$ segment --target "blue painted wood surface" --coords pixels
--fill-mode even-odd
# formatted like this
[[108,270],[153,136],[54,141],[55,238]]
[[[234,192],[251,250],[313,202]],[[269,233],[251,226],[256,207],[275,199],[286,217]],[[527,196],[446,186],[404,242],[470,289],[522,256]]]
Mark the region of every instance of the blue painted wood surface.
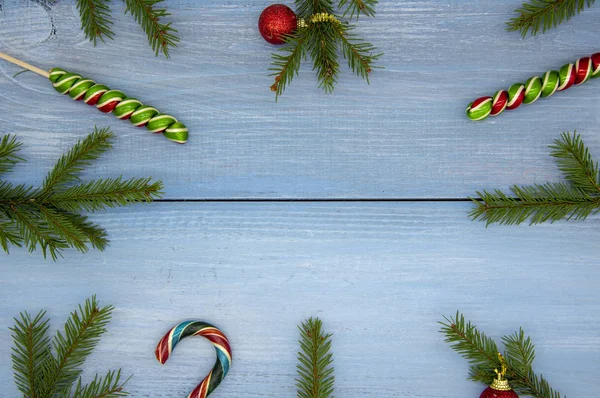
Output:
[[[466,364],[443,341],[436,322],[460,309],[495,339],[523,325],[537,344],[536,368],[569,397],[595,397],[597,373],[600,368],[599,218],[551,225],[487,228],[466,218],[471,204],[447,202],[371,202],[355,203],[158,203],[92,215],[108,231],[113,243],[106,252],[83,255],[70,251],[55,264],[18,249],[0,259],[0,398],[17,396],[12,380],[9,327],[18,311],[47,309],[54,327],[60,326],[72,308],[93,293],[117,309],[108,333],[87,363],[88,375],[119,366],[134,376],[128,385],[134,396],[185,396],[210,368],[215,356],[208,342],[186,340],[164,368],[153,359],[153,347],[172,324],[189,317],[203,318],[220,326],[233,342],[234,367],[214,397],[293,397],[297,325],[305,317],[318,315],[335,335],[336,397],[477,397],[483,387],[465,380]],[[84,177],[151,175],[164,181],[168,199],[464,198],[477,190],[561,179],[546,146],[562,132],[577,129],[595,154],[600,157],[598,80],[483,123],[468,122],[463,112],[468,101],[598,50],[600,8],[595,6],[563,26],[532,39],[504,31],[504,24],[521,1],[381,1],[376,19],[360,18],[357,31],[386,53],[368,85],[343,68],[339,86],[331,96],[320,92],[308,63],[276,104],[269,88],[272,81],[267,72],[273,48],[259,38],[255,22],[268,1],[166,1],[183,41],[168,60],[152,57],[143,34],[118,1],[112,5],[118,41],[93,47],[82,35],[74,2],[63,1],[44,7],[33,1],[3,1],[0,13],[0,50],[45,68],[61,65],[140,98],[181,119],[191,128],[190,142],[182,147],[59,96],[44,79],[31,73],[12,77],[20,69],[0,62],[0,125],[3,133],[18,133],[27,163],[19,166],[9,179],[38,185],[57,157],[95,126],[111,126],[119,136],[114,149],[94,165]]]

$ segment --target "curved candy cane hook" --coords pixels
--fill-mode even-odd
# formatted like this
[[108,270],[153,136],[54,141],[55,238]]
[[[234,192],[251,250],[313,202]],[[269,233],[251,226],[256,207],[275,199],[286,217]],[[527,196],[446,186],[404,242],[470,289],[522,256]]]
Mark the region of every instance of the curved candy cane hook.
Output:
[[174,327],[160,340],[155,351],[156,358],[161,364],[165,364],[174,348],[178,343],[182,339],[189,336],[202,336],[209,340],[214,346],[216,350],[217,359],[213,368],[210,372],[194,390],[189,394],[187,398],[204,398],[211,394],[222,381],[228,372],[232,361],[232,352],[227,337],[216,327],[206,322],[189,320],[178,324]]

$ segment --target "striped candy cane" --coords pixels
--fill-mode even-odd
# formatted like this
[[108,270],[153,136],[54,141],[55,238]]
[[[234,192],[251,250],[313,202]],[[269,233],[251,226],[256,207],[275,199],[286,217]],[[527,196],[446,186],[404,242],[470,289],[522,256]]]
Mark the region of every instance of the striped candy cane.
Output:
[[161,364],[165,364],[174,348],[182,338],[193,336],[202,336],[209,340],[216,349],[217,359],[213,368],[210,372],[194,390],[189,394],[187,398],[204,398],[211,394],[222,381],[228,372],[232,361],[232,352],[227,337],[216,327],[208,323],[201,321],[193,321],[191,320],[180,323],[171,329],[160,341],[157,346],[155,353],[157,359]]

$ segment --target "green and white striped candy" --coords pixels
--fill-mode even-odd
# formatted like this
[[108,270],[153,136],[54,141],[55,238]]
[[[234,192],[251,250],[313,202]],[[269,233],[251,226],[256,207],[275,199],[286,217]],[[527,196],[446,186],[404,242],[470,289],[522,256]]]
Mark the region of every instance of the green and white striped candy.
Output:
[[542,87],[542,97],[548,97],[552,95],[557,91],[559,84],[560,78],[559,80],[559,75],[558,71],[550,70],[545,73],[543,78]]
[[188,129],[183,123],[177,122],[170,126],[165,130],[163,134],[169,139],[175,142],[179,143],[183,143],[187,140],[188,134]]
[[523,102],[526,104],[530,104],[534,102],[541,96],[542,90],[542,79],[538,76],[534,76],[527,80],[525,87],[525,94]]
[[574,63],[568,63],[562,66],[559,71],[551,70],[544,73],[543,77],[535,76],[528,79],[525,84],[517,83],[512,85],[506,90],[500,90],[492,97],[480,97],[468,105],[466,111],[468,117],[472,120],[482,120],[490,116],[500,115],[505,109],[512,110],[517,108],[522,104],[530,104],[536,101],[541,97],[548,97],[559,91],[563,91],[574,85],[579,85],[591,79],[600,77],[600,53],[596,53],[579,59]]
[[138,108],[143,105],[142,102],[134,98],[127,98],[118,103],[112,113],[118,118],[123,120],[130,118],[131,114]]
[[133,124],[138,127],[145,126],[153,117],[159,113],[156,108],[149,106],[143,105],[132,113],[129,120]]

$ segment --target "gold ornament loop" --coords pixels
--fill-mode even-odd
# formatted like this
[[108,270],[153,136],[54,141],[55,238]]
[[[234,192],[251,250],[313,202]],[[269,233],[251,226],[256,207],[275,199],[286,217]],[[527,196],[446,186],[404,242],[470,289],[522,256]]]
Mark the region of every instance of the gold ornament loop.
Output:
[[495,390],[502,391],[506,391],[513,390],[509,384],[508,380],[505,379],[507,369],[506,362],[503,356],[499,352],[498,354],[499,360],[501,364],[501,370],[495,369],[494,370],[497,376],[493,381],[490,387]]

